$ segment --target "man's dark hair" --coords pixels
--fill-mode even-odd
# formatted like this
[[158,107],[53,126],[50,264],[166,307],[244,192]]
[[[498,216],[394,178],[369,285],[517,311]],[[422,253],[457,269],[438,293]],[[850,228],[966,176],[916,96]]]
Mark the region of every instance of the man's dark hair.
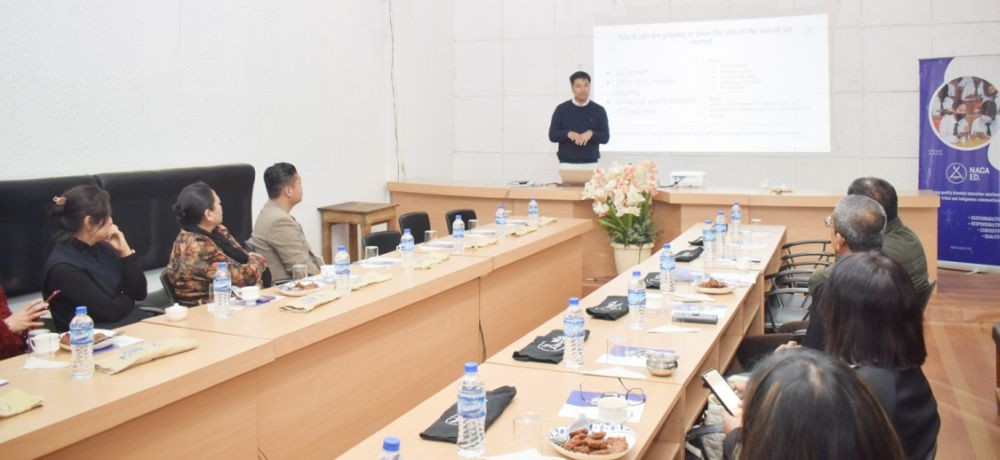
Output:
[[886,214],[887,221],[892,221],[898,217],[898,197],[895,189],[890,183],[883,179],[874,177],[862,177],[854,180],[850,185],[847,192],[848,195],[862,195],[877,201],[883,208]]
[[284,187],[292,185],[297,172],[296,168],[292,164],[285,162],[280,162],[271,166],[266,169],[263,176],[265,185],[269,198],[274,199],[280,195]]
[[570,83],[572,84],[578,79],[586,79],[588,83],[591,82],[591,78],[589,74],[583,71],[578,71],[573,73],[570,77]]
[[918,367],[925,362],[926,352],[920,303],[910,277],[902,266],[878,250],[851,254],[837,261],[829,278],[825,281],[819,310],[824,316],[826,351],[852,365],[863,365],[891,369],[904,369]]
[[839,201],[832,216],[835,231],[841,235],[852,252],[858,252],[872,250],[878,250],[882,248],[883,232],[887,221],[885,212],[882,207],[877,201],[862,195],[848,195]]

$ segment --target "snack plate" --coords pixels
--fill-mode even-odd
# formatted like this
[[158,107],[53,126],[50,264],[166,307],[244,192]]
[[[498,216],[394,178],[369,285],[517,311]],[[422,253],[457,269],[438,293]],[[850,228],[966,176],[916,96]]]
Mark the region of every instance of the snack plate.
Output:
[[585,454],[564,449],[556,439],[567,438],[570,431],[569,426],[562,426],[556,427],[549,431],[548,438],[557,452],[568,458],[579,460],[612,460],[624,457],[635,446],[637,438],[635,431],[621,424],[597,423],[593,423],[587,427],[590,432],[605,432],[607,437],[624,437],[628,446],[625,451],[604,455]]
[[[108,338],[99,343],[95,344],[93,350],[100,350],[108,347],[114,344],[114,340],[113,340],[116,336],[115,332],[112,330],[95,328],[93,331],[96,336],[97,333],[101,333],[108,337]],[[68,334],[68,332],[60,333],[60,348],[64,350],[70,351],[71,349],[69,345],[64,345],[62,342],[62,336]]]

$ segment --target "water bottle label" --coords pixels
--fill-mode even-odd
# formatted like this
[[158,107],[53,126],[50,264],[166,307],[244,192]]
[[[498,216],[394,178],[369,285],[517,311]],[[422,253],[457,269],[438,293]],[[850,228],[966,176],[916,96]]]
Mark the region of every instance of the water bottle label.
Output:
[[506,216],[503,214],[499,214],[496,216],[495,223],[498,225],[504,225],[506,221]]
[[630,308],[633,306],[638,306],[645,305],[646,299],[646,294],[644,290],[629,290],[628,295],[628,301]]
[[227,278],[214,278],[213,281],[213,291],[220,291],[229,292],[231,288],[231,279]]
[[70,339],[71,345],[85,345],[93,343],[93,326],[82,328],[71,328],[70,333]]
[[563,333],[565,336],[572,337],[580,336],[584,335],[584,322],[582,318],[571,318],[567,319],[564,319],[563,329]]
[[728,227],[728,225],[724,223],[717,223],[715,231],[719,234],[723,234],[727,233]]
[[412,239],[408,239],[410,240],[404,240],[401,244],[401,250],[404,252],[410,252],[414,251],[414,243]]
[[662,257],[660,261],[660,267],[661,271],[674,270],[676,267],[676,262],[674,257]]
[[528,212],[530,214],[537,214],[538,212],[538,206],[536,205],[529,205]]
[[483,396],[460,396],[458,400],[458,412],[460,417],[466,419],[473,419],[485,417],[486,413],[486,398]]
[[457,239],[460,239],[464,237],[464,229],[458,229],[453,232],[453,237]]
[[350,273],[350,268],[349,264],[339,263],[335,265],[335,271],[336,275],[349,275]]

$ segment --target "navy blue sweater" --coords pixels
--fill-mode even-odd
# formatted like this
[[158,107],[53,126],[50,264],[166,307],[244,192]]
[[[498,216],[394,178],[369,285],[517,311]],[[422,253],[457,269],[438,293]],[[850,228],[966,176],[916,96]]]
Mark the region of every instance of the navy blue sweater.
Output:
[[[576,106],[571,99],[558,105],[553,113],[549,131],[550,142],[559,142],[557,157],[561,163],[590,163],[597,162],[600,157],[599,144],[606,144],[610,137],[607,114],[603,107],[592,101],[582,107]],[[577,145],[566,136],[571,131],[582,133],[589,130],[593,131],[593,136],[587,144],[582,146]]]

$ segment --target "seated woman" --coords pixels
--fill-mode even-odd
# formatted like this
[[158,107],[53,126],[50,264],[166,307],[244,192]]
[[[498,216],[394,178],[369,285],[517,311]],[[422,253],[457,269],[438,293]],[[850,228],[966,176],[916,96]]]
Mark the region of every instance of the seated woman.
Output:
[[[833,459],[876,459],[901,460],[905,457],[898,438],[875,396],[850,368],[825,354],[811,349],[797,349],[774,354],[759,363],[755,368],[746,387],[741,418],[726,417],[728,434],[724,449],[726,458],[788,460]],[[734,422],[743,424],[739,430],[728,431]]]
[[223,210],[219,196],[205,183],[197,182],[186,187],[181,191],[174,207],[181,230],[174,243],[166,270],[168,278],[174,289],[177,302],[188,307],[208,302],[212,280],[221,262],[227,262],[233,286],[248,286],[258,284],[267,266],[264,257],[258,254],[245,251],[222,224]]
[[908,458],[913,459],[931,458],[935,452],[940,423],[935,397],[921,369],[926,357],[921,308],[908,274],[900,265],[879,251],[852,254],[838,261],[826,283],[820,311],[825,313],[826,351],[854,368],[873,390],[896,429]]
[[146,278],[133,249],[129,245],[124,235],[113,222],[109,193],[94,185],[80,185],[72,188],[60,196],[54,197],[50,213],[55,225],[54,236],[56,244],[44,267],[43,294],[46,298],[56,290],[62,291],[51,303],[50,309],[57,332],[66,331],[77,306],[88,306],[88,314],[99,328],[113,328],[136,322],[151,315],[136,307],[136,301],[145,299],[147,294]]
[[10,311],[5,293],[0,286],[0,325],[0,360],[19,355],[25,351],[25,338],[28,331],[41,327],[43,323],[37,320],[43,314],[48,306],[43,300],[36,301],[15,313]]

